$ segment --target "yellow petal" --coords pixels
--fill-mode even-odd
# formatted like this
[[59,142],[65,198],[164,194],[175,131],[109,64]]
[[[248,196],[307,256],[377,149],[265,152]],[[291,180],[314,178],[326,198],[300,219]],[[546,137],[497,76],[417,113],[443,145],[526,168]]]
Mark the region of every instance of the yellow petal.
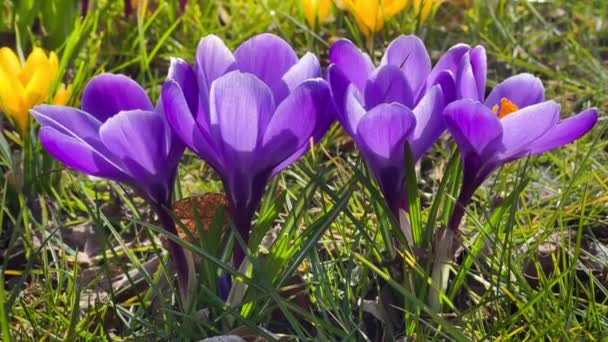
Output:
[[2,47],[0,50],[0,70],[2,70],[6,73],[17,75],[20,73],[22,67],[20,62],[13,50],[7,47]]
[[49,64],[49,60],[44,52],[41,48],[35,47],[28,57],[20,75],[20,79],[22,83],[27,86],[36,71],[40,69],[44,70],[48,73]]
[[72,86],[71,84],[66,87],[63,83],[62,83],[55,93],[55,96],[53,100],[53,104],[56,105],[65,105],[68,101],[72,91]]
[[16,75],[7,73],[0,69],[0,110],[11,117],[17,113],[23,112],[25,109],[23,102],[24,89]]
[[58,76],[57,75],[59,70],[59,63],[57,55],[53,52],[51,51],[49,55],[49,72],[51,77],[49,78],[54,79]]
[[29,109],[36,105],[46,101],[48,99],[48,95],[52,81],[53,81],[50,77],[49,73],[42,69],[37,69],[34,73],[31,78],[29,83],[25,86],[24,101],[24,105]]
[[301,0],[302,6],[303,4],[306,19],[310,27],[315,27],[316,23],[321,23],[326,19],[330,12],[332,4],[331,5],[331,0]]
[[442,2],[442,0],[422,0],[425,2],[424,3],[419,15],[420,22],[425,22],[429,15],[430,14],[434,12]]
[[346,0],[344,3],[348,10],[354,17],[362,33],[368,36],[372,33],[380,31],[383,27],[385,22],[386,21],[404,9],[408,2],[408,0]]

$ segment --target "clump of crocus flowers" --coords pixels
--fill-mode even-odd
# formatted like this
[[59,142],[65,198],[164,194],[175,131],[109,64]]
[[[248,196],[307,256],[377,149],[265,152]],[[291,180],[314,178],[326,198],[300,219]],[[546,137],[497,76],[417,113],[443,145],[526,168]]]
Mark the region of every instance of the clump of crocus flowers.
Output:
[[13,50],[3,46],[0,50],[0,110],[14,125],[22,134],[26,131],[29,125],[29,110],[35,105],[46,102],[51,98],[52,103],[58,105],[65,105],[70,97],[71,86],[67,86],[63,83],[59,84],[54,94],[49,94],[57,80],[59,69],[59,62],[56,54],[51,51],[48,55],[40,48],[35,46],[23,64]]
[[[222,181],[236,231],[247,244],[254,217],[268,181],[307,152],[313,142],[321,140],[335,118],[356,143],[384,197],[391,216],[407,210],[406,174],[404,158],[406,145],[411,149],[414,160],[420,159],[447,129],[459,147],[464,174],[460,192],[448,229],[456,230],[475,191],[499,166],[516,159],[545,152],[572,142],[587,133],[597,122],[597,109],[590,109],[560,121],[560,106],[553,101],[545,101],[542,82],[529,74],[516,75],[502,82],[486,96],[486,56],[484,48],[459,44],[452,47],[433,65],[422,41],[414,36],[400,36],[390,43],[378,66],[349,40],[337,40],[329,50],[330,65],[324,79],[319,61],[311,52],[299,58],[288,43],[273,34],[261,34],[243,42],[233,53],[218,36],[210,35],[200,39],[193,63],[174,57],[156,107],[136,82],[123,75],[102,74],[91,80],[83,92],[81,108],[45,105],[34,108],[32,112],[41,125],[40,140],[49,153],[66,165],[80,172],[129,184],[148,200],[166,230],[175,234],[175,225],[167,211],[171,206],[172,190],[179,162],[185,145],[215,170]],[[176,244],[170,246],[171,255],[177,267],[178,284],[182,293],[189,290],[185,257]],[[236,245],[233,251],[234,266],[239,267],[247,252]],[[394,6],[389,13],[402,5],[386,1]]]

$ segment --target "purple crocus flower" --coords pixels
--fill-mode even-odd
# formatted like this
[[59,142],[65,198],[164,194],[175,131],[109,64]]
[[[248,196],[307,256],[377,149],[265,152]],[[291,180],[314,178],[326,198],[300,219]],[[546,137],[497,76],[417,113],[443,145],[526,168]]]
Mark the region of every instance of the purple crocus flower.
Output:
[[[466,96],[482,97],[485,86],[485,52],[482,47],[471,48],[463,44],[456,45],[445,53],[434,68],[422,41],[414,36],[401,36],[390,43],[378,68],[375,68],[369,57],[348,40],[342,38],[331,46],[329,56],[331,64],[327,76],[332,91],[337,117],[343,127],[354,139],[378,183],[390,210],[397,218],[399,209],[406,207],[404,156],[404,143],[408,142],[417,161],[445,129],[442,114],[445,103]],[[465,93],[468,84],[473,84],[478,91],[474,94]]]
[[524,157],[539,154],[557,148],[574,141],[588,132],[596,123],[598,114],[597,109],[591,108],[564,120],[560,120],[560,106],[555,101],[544,101],[544,87],[539,79],[529,74],[519,74],[505,80],[494,88],[484,102],[472,100],[462,100],[456,101],[447,106],[444,113],[448,129],[459,147],[463,163],[463,182],[457,203],[449,223],[449,229],[457,230],[464,213],[464,209],[471,199],[475,191],[492,172],[505,163]]
[[[299,59],[291,47],[283,39],[271,34],[260,34],[246,41],[232,53],[217,36],[211,35],[202,39],[198,46],[193,67],[181,59],[172,59],[168,80],[163,86],[162,98],[168,121],[176,133],[188,147],[215,169],[222,180],[233,215],[234,222],[242,238],[247,242],[254,213],[261,200],[265,186],[272,177],[303,155],[309,148],[311,138],[319,142],[332,122],[332,116],[327,113],[331,102],[329,89],[325,81],[320,79],[321,71],[317,58],[309,53]],[[243,251],[238,247],[235,251],[235,263],[238,267],[243,258]]]
[[[167,231],[176,234],[175,225],[165,209],[171,207],[172,190],[177,168],[185,147],[173,134],[166,120],[161,105],[155,108],[143,89],[134,81],[124,75],[102,74],[93,78],[85,87],[81,103],[81,109],[66,106],[38,105],[31,110],[32,114],[40,124],[40,142],[51,155],[69,167],[83,173],[129,184],[145,197],[155,209],[163,226]],[[178,271],[180,290],[185,290],[185,264],[183,251],[176,245],[172,245],[170,250]]]

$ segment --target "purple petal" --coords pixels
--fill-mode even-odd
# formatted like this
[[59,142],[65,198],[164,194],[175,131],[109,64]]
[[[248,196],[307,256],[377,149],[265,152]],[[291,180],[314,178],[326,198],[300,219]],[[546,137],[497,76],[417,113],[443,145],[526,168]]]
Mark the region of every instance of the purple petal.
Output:
[[368,161],[373,161],[374,164],[379,166],[388,165],[397,165],[402,163],[395,161],[398,159],[403,159],[403,149],[405,141],[413,131],[416,124],[416,119],[413,113],[407,107],[394,103],[392,104],[382,104],[376,107],[366,114],[361,120],[357,128],[358,141],[360,149]]
[[472,71],[477,85],[478,93],[478,97],[479,101],[483,101],[485,97],[485,93],[487,74],[487,58],[485,48],[482,46],[477,46],[469,52]]
[[224,76],[215,81],[212,85],[210,97],[210,119],[213,136],[218,145],[218,150],[222,153],[225,164],[225,169],[237,169],[242,171],[255,172],[254,166],[258,165],[259,151],[262,136],[275,109],[272,93],[267,85],[251,74],[235,71]]
[[456,99],[470,99],[478,101],[483,101],[483,98],[479,98],[479,91],[477,85],[477,81],[473,71],[470,58],[472,57],[468,54],[465,54],[462,58],[460,66],[458,73],[456,77]]
[[41,145],[55,158],[67,166],[75,170],[89,175],[124,182],[129,182],[130,178],[126,175],[114,164],[109,161],[106,156],[102,154],[91,146],[83,141],[71,136],[65,134],[54,128],[49,126],[45,126],[40,129],[39,133]]
[[298,62],[288,70],[282,78],[283,84],[275,94],[275,103],[279,103],[287,97],[289,93],[295,90],[300,84],[306,80],[321,77],[321,68],[318,60],[314,54],[310,53],[306,53]]
[[496,105],[500,105],[501,98],[504,98],[510,101],[521,109],[525,107],[540,103],[544,101],[544,88],[540,79],[530,74],[524,73],[507,78],[493,89],[487,98],[485,104],[491,108]]
[[182,59],[178,58],[171,58],[171,62],[167,79],[170,80],[174,80],[179,86],[182,92],[182,94],[185,98],[191,113],[197,113],[198,103],[199,91],[195,73],[191,65]]
[[469,46],[465,44],[458,44],[453,46],[444,53],[433,68],[428,78],[428,82],[431,86],[437,83],[437,79],[442,72],[449,72],[453,75],[457,75],[458,71],[462,58],[465,54],[471,50]]
[[266,33],[254,36],[240,45],[234,54],[238,68],[242,72],[252,73],[265,83],[272,90],[273,94],[280,95],[283,82],[282,78],[298,61],[297,56],[291,47],[287,42],[275,35]]
[[598,112],[596,108],[590,108],[576,115],[561,121],[552,129],[532,144],[531,154],[539,154],[562,146],[571,143],[584,135],[592,129],[597,122],[598,116]]
[[366,83],[365,92],[365,105],[368,110],[382,103],[390,103],[395,102],[400,103],[409,108],[413,106],[414,95],[407,81],[399,67],[392,65],[386,65],[376,70]]
[[340,68],[335,65],[331,65],[328,70],[327,73],[328,82],[332,93],[332,97],[336,108],[335,113],[337,119],[347,133],[353,137],[356,136],[356,128],[360,119],[365,115],[365,109],[359,99],[361,96],[358,92],[355,85],[350,83]]
[[401,36],[392,41],[387,48],[380,65],[385,65],[389,64],[399,67],[403,72],[413,92],[417,94],[424,85],[431,71],[431,62],[427,51],[422,41],[416,36],[411,35],[407,36]]
[[500,140],[502,133],[502,126],[496,114],[481,103],[468,99],[453,102],[446,107],[444,111],[444,117],[447,127],[457,144],[464,159],[471,154],[482,155],[485,149],[496,145]]
[[547,101],[534,105],[528,106],[501,119],[503,130],[502,140],[503,150],[496,155],[495,159],[501,161],[506,161],[521,157],[525,153],[529,152],[532,144],[538,139],[555,127],[559,119],[560,105],[553,101]]
[[329,52],[329,58],[330,62],[339,68],[350,82],[354,83],[360,93],[364,92],[366,81],[373,71],[374,67],[369,56],[360,50],[350,41],[346,39],[340,39],[331,45]]
[[208,35],[200,40],[196,52],[194,67],[199,78],[198,81],[201,88],[201,92],[208,94],[213,81],[236,68],[235,59],[231,52],[220,38],[214,35]]
[[103,123],[109,118],[121,111],[132,110],[153,110],[153,105],[143,88],[138,83],[124,75],[104,73],[94,77],[87,85],[84,90],[82,97],[81,106],[82,110],[94,116]]
[[428,89],[436,85],[440,86],[442,90],[444,101],[444,103],[450,103],[456,99],[456,88],[454,76],[450,71],[444,70],[437,74],[433,82],[427,84]]
[[263,138],[263,155],[268,161],[273,169],[273,174],[290,165],[284,160],[294,161],[307,151],[310,146],[310,140],[327,111],[327,107],[330,99],[330,93],[326,82],[320,79],[305,81],[279,105],[268,125]]
[[443,116],[444,103],[444,99],[441,87],[436,85],[428,91],[417,106],[413,110],[416,120],[416,126],[410,139],[411,148],[415,160],[419,159],[425,151],[427,151],[445,130],[445,124]]
[[133,178],[144,185],[152,179],[167,175],[175,166],[166,164],[167,143],[165,139],[166,135],[164,131],[165,127],[163,117],[154,112],[135,110],[133,111],[123,111],[109,119],[100,128],[100,137],[105,146],[118,158],[122,161]]
[[169,80],[164,83],[161,95],[162,102],[167,120],[173,131],[180,139],[183,142],[198,155],[215,169],[219,171],[222,164],[214,147],[213,141],[206,135],[202,133],[195,121],[180,87],[178,83],[172,80]]
[[374,175],[385,197],[387,203],[394,213],[400,204],[404,188],[405,175],[404,166],[404,145],[417,123],[413,113],[407,108],[399,104],[392,104],[381,104],[373,109],[361,119],[357,132],[357,144]]

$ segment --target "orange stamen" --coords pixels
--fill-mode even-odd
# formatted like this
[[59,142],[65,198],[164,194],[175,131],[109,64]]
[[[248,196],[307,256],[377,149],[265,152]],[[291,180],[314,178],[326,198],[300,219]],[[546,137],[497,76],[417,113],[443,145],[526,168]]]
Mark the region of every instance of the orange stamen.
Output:
[[495,104],[492,108],[493,113],[497,113],[499,118],[501,119],[505,117],[510,114],[519,110],[519,107],[512,102],[505,98],[500,99],[500,106]]

